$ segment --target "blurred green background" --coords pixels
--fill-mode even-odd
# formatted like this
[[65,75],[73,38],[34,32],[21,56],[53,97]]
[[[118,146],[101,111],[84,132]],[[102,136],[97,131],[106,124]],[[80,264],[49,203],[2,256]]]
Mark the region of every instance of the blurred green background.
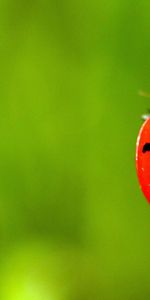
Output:
[[141,1],[97,0],[49,0],[21,0],[0,0],[0,214],[0,300],[133,300],[150,299],[149,273],[150,269],[150,208],[140,190],[135,171],[135,145],[138,132],[142,122],[140,117],[150,106],[150,99],[139,97],[137,92],[141,89],[150,93],[150,3],[146,0]]

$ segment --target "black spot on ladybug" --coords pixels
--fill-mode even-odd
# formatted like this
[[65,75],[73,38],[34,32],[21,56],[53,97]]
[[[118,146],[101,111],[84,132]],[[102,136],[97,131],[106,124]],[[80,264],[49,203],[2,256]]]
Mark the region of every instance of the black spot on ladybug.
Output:
[[149,151],[150,151],[150,143],[145,143],[143,147],[142,152],[145,153]]

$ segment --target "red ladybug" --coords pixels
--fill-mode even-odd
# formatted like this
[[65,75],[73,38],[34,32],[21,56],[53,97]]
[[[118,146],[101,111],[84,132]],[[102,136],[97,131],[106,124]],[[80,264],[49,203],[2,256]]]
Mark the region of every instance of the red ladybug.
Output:
[[145,121],[142,126],[138,135],[136,146],[136,165],[137,173],[140,185],[143,192],[149,203],[150,203],[150,115],[145,115],[143,117]]

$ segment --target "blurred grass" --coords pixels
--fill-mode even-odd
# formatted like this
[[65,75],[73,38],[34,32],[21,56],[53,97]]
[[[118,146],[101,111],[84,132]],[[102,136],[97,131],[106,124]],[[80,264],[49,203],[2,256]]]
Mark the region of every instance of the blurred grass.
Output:
[[0,0],[0,131],[1,135],[0,146],[0,198],[1,270],[0,274],[1,284],[1,299],[30,300],[64,299],[75,300],[149,299],[150,294],[149,279],[149,256],[150,240],[149,236],[150,214],[148,205],[140,191],[136,177],[134,160],[136,138],[141,122],[140,117],[150,105],[150,99],[138,97],[138,90],[150,91],[149,77],[150,73],[150,41],[149,37],[150,27],[150,4],[146,1],[127,1],[123,3],[117,0],[107,2],[101,1],[21,1]]

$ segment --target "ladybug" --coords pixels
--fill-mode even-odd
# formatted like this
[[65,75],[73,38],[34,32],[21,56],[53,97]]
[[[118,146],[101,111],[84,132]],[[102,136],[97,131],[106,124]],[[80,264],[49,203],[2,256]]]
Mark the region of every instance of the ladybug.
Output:
[[138,136],[136,144],[136,166],[137,174],[142,192],[143,192],[149,203],[150,205],[150,115],[144,115],[143,117],[144,121],[143,125],[142,125],[140,130]]

